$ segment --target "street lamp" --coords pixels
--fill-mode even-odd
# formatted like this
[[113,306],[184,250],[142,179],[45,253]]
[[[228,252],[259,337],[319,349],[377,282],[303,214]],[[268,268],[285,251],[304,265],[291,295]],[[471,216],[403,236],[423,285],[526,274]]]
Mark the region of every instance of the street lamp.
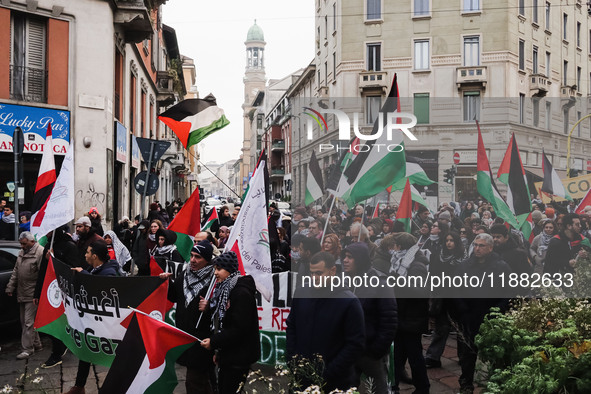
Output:
[[569,133],[567,143],[567,178],[570,178],[570,166],[571,142],[571,138],[575,128],[585,119],[591,117],[591,114],[588,114],[580,119],[574,124]]

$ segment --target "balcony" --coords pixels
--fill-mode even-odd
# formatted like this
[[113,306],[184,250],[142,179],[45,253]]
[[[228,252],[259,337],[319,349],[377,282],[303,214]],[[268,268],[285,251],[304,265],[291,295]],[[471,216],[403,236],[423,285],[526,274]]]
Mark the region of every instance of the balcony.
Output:
[[272,142],[271,147],[271,151],[283,151],[285,148],[285,141],[282,139],[273,139]]
[[125,33],[125,41],[128,43],[138,43],[152,36],[153,32],[152,24],[150,15],[150,11],[146,6],[143,0],[113,0],[112,3],[114,6],[114,23],[122,27]]
[[47,102],[47,78],[48,74],[46,70],[42,69],[27,67],[16,66],[10,65],[10,99],[19,101],[45,103]]
[[562,85],[560,91],[561,105],[563,109],[567,109],[573,107],[576,103],[576,85]]
[[542,74],[530,74],[530,89],[533,97],[545,97],[549,89],[550,82],[546,76]]
[[387,72],[377,72],[371,71],[369,72],[361,72],[359,75],[359,89],[362,91],[372,89],[380,89],[384,92],[386,92],[388,88],[387,77]]
[[485,88],[487,83],[487,66],[470,66],[468,67],[457,67],[457,74],[456,83],[458,89],[465,87],[480,86]]
[[282,165],[272,165],[271,169],[270,178],[282,178],[285,174],[285,167]]
[[167,106],[174,103],[175,99],[174,82],[174,78],[166,71],[158,71],[156,79],[157,95],[157,101],[160,106]]

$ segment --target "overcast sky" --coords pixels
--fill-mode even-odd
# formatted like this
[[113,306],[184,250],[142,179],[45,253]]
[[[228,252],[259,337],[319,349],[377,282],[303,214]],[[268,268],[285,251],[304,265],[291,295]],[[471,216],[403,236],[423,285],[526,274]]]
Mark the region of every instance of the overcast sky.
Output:
[[226,116],[230,121],[230,125],[208,137],[200,144],[201,160],[205,163],[212,161],[220,163],[240,158],[243,138],[243,127],[242,108],[244,93],[243,79],[245,70],[246,53],[244,44],[248,30],[253,25],[255,18],[263,31],[266,43],[265,52],[265,69],[267,79],[278,79],[308,65],[314,58],[314,1],[252,0],[203,1],[199,0],[174,0],[166,3],[163,7],[163,22],[175,29],[181,54],[194,59],[196,68],[196,83],[201,99],[211,92],[217,99],[218,106],[224,109]]

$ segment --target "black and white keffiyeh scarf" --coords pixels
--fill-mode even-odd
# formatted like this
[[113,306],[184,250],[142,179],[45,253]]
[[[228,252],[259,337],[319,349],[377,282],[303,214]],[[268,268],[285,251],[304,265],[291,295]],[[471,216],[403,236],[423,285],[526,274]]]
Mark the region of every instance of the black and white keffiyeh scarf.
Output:
[[228,276],[225,280],[217,284],[212,298],[210,302],[210,306],[213,311],[212,316],[212,323],[211,327],[214,332],[218,332],[221,331],[223,324],[223,319],[228,307],[229,294],[232,291],[241,275],[239,271],[235,271]]
[[197,271],[191,270],[188,263],[185,268],[185,272],[183,284],[183,290],[185,298],[185,307],[187,307],[200,291],[205,287],[209,286],[212,279],[214,267],[211,264]]

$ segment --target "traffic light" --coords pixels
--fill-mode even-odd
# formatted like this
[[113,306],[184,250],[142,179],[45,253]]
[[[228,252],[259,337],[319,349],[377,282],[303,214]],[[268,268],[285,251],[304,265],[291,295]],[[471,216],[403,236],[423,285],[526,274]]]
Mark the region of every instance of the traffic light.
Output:
[[453,180],[456,174],[456,170],[455,166],[452,166],[451,168],[444,170],[444,182],[448,183],[449,184],[453,184]]

